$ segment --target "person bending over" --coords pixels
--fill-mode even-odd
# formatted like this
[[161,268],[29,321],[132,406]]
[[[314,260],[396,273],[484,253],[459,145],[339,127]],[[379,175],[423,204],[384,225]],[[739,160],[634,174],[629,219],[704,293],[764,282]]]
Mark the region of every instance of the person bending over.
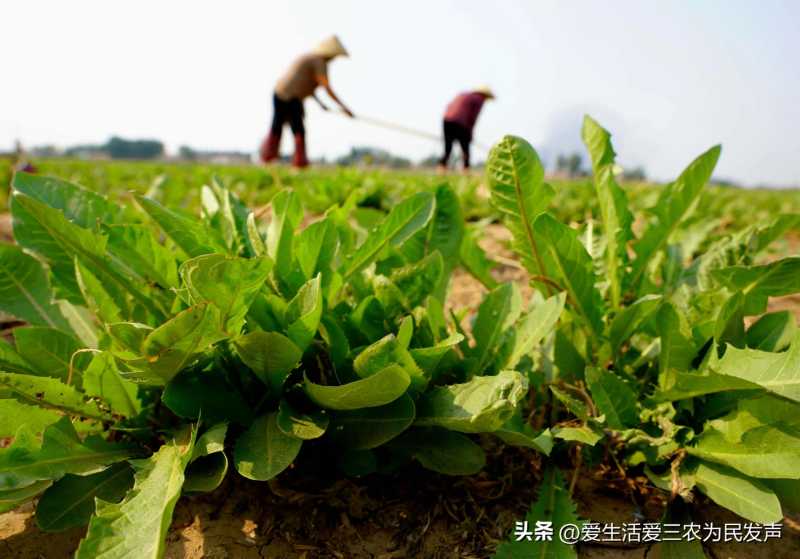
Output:
[[444,154],[439,163],[440,170],[446,169],[448,164],[454,142],[458,142],[462,151],[464,168],[468,169],[470,165],[470,145],[475,124],[485,101],[496,97],[488,86],[481,86],[471,91],[460,94],[451,101],[446,109],[443,121],[444,149]]
[[275,87],[273,98],[274,110],[270,131],[263,141],[259,150],[262,162],[266,163],[278,159],[281,136],[284,125],[288,123],[294,136],[295,148],[292,164],[296,167],[308,167],[306,151],[303,100],[311,95],[324,110],[329,110],[316,95],[315,91],[318,86],[324,87],[328,94],[348,116],[353,117],[353,113],[342,103],[331,88],[327,73],[328,63],[338,56],[348,56],[347,51],[335,35],[323,41],[311,52],[303,55],[296,59],[285,74],[279,79]]

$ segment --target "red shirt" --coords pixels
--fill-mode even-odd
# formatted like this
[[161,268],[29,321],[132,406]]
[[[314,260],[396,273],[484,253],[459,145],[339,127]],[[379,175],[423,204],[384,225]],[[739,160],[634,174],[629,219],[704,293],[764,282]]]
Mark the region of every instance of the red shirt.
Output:
[[477,119],[485,100],[484,95],[476,92],[466,92],[460,94],[447,106],[444,117],[445,121],[455,122],[463,126],[469,130],[473,129]]

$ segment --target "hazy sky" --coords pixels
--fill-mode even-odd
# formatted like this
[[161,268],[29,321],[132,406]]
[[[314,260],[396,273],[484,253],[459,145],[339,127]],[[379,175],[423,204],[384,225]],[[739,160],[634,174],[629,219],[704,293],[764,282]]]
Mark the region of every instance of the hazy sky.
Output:
[[[4,75],[0,92],[0,149],[9,149],[17,137],[26,144],[100,142],[112,135],[161,138],[172,151],[180,145],[254,151],[269,125],[273,84],[292,59],[330,33],[338,33],[352,58],[334,60],[329,71],[333,87],[355,112],[438,133],[444,106],[455,93],[485,82],[494,88],[499,99],[485,107],[476,127],[476,140],[489,145],[507,132],[529,139],[548,162],[562,151],[581,148],[579,133],[581,115],[587,111],[612,131],[622,165],[644,165],[651,177],[671,179],[695,156],[716,142],[724,144],[717,176],[752,184],[800,185],[800,1],[519,1],[287,2],[121,1],[23,1],[7,2],[0,34]],[[306,102],[310,156],[338,156],[354,145],[378,146],[417,159],[441,150],[436,143],[380,129],[319,110],[312,102]],[[289,148],[289,133],[284,135],[284,150]]]

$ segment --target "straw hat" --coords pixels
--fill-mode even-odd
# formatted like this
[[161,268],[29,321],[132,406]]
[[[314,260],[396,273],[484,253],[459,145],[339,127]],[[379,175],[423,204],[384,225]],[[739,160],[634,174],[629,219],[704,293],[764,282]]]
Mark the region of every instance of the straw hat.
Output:
[[475,88],[474,91],[481,94],[485,95],[487,98],[491,99],[495,99],[495,95],[491,89],[488,85],[482,85]]
[[319,43],[313,50],[314,53],[323,56],[331,58],[338,56],[350,56],[336,35],[332,35]]

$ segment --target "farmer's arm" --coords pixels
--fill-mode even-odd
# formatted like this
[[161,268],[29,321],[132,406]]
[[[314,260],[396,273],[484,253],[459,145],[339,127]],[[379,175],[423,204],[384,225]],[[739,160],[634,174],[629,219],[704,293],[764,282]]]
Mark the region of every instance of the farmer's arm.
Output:
[[337,103],[348,116],[353,117],[353,113],[344,104],[337,96],[332,89],[328,80],[327,76],[317,76],[317,81],[320,86],[323,86],[330,97],[332,99]]

